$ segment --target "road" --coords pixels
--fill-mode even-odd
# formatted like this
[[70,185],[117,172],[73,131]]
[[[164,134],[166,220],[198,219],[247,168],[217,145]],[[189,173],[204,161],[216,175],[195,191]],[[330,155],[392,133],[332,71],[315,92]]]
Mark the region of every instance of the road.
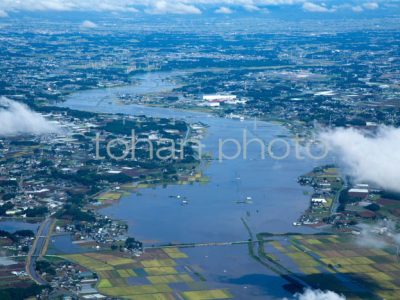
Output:
[[193,248],[200,247],[221,246],[231,246],[245,244],[253,243],[257,243],[260,241],[253,241],[246,240],[242,241],[224,242],[212,242],[192,243],[178,244],[158,245],[144,247],[144,249],[158,249],[177,248]]
[[26,262],[26,272],[37,284],[42,285],[47,285],[47,282],[40,277],[37,273],[35,268],[36,266],[36,261],[46,253],[43,252],[46,252],[49,238],[50,238],[51,232],[54,222],[54,220],[48,217],[41,225],[37,233],[35,240],[29,253]]
[[336,194],[335,197],[331,206],[331,216],[335,214],[336,214],[338,208],[340,204],[339,202],[341,194],[344,190],[348,188],[347,184],[344,184],[341,188]]

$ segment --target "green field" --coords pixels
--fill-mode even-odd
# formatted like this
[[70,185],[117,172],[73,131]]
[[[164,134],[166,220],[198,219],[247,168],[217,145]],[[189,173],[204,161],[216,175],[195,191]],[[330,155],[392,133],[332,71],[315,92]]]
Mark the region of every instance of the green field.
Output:
[[[216,289],[210,290],[204,282],[199,280],[199,274],[191,271],[193,269],[186,265],[187,255],[176,248],[168,248],[164,250],[155,250],[148,251],[142,257],[136,258],[123,257],[120,253],[107,252],[99,253],[91,253],[71,255],[65,255],[63,257],[87,268],[98,274],[99,280],[96,286],[99,292],[110,297],[129,299],[148,299],[165,300],[175,299],[178,294],[180,298],[192,300],[210,299],[227,299],[232,297],[228,291]],[[183,290],[176,290],[170,285],[178,283],[183,286]]]
[[264,253],[270,257],[275,257],[275,261],[312,286],[325,290],[332,290],[340,294],[346,295],[348,299],[375,299],[398,300],[400,293],[400,264],[392,249],[377,249],[363,248],[357,245],[352,235],[292,235],[285,238],[279,237],[269,238],[264,243]]

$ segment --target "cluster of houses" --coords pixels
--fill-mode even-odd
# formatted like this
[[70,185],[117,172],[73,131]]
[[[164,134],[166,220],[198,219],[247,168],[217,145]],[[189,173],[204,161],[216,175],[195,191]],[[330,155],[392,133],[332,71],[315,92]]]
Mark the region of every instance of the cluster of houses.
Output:
[[100,249],[100,247],[105,246],[109,247],[109,246],[120,242],[124,242],[128,238],[127,233],[128,228],[126,224],[120,221],[113,220],[106,216],[98,215],[95,222],[75,223],[68,223],[63,226],[57,226],[55,229],[55,233],[59,235],[62,234],[68,234],[72,236],[75,243],[85,245],[93,245],[96,249]]

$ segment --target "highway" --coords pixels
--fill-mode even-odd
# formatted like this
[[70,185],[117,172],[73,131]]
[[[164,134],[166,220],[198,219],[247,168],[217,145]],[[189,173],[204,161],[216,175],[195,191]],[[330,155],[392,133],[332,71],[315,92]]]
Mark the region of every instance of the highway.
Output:
[[36,238],[28,255],[26,262],[26,272],[37,284],[42,285],[47,285],[47,282],[40,277],[37,273],[35,268],[36,266],[36,261],[45,254],[48,243],[51,233],[52,226],[54,222],[54,220],[48,217],[41,225],[37,233]]

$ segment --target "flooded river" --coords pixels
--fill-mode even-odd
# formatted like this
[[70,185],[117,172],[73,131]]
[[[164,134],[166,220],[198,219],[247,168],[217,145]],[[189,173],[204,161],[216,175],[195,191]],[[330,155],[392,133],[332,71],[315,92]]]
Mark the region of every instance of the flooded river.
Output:
[[[303,193],[306,189],[297,183],[297,178],[321,163],[310,159],[300,160],[296,158],[294,146],[289,137],[284,139],[290,144],[290,155],[282,160],[261,157],[260,146],[255,143],[248,146],[246,160],[241,156],[235,159],[218,161],[219,140],[235,139],[241,143],[245,129],[249,140],[253,138],[262,139],[267,145],[276,138],[290,135],[286,128],[275,124],[251,120],[242,121],[222,118],[202,113],[163,108],[134,105],[118,106],[112,100],[119,94],[127,93],[137,95],[171,90],[174,86],[167,78],[169,74],[157,73],[138,76],[140,83],[132,86],[93,90],[72,94],[63,105],[73,109],[97,112],[119,113],[181,119],[190,123],[201,122],[208,126],[206,135],[202,142],[205,146],[204,152],[211,153],[214,159],[204,169],[204,175],[210,179],[206,184],[195,183],[190,185],[173,185],[139,190],[140,194],[134,193],[102,211],[105,215],[127,221],[129,225],[129,234],[143,241],[148,245],[173,242],[180,243],[244,241],[249,238],[249,234],[242,220],[246,222],[253,233],[264,232],[280,233],[297,231],[308,232],[313,230],[292,225],[309,205],[309,197]],[[268,271],[249,256],[247,246],[224,246],[220,247],[197,248],[186,250],[192,262],[202,267],[213,284],[226,286],[240,297],[271,299],[288,296],[281,286],[285,281]],[[235,153],[237,145],[228,142],[223,146],[226,154]],[[283,143],[276,143],[276,151],[283,151]],[[188,205],[183,205],[176,195],[188,200]],[[242,203],[246,199],[251,199],[248,204]]]

